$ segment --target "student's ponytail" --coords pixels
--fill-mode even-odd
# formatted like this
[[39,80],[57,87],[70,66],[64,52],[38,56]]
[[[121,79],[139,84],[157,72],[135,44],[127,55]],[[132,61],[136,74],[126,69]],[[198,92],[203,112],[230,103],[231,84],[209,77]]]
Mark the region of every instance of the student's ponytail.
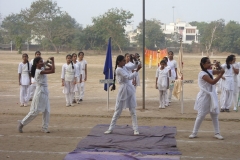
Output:
[[201,60],[200,65],[201,69],[209,75],[212,80],[213,78],[212,74],[209,73],[203,66],[203,64],[205,64],[209,58],[207,57],[203,57]]
[[116,80],[116,71],[119,61],[120,63],[123,59],[124,61],[124,56],[122,55],[118,55],[117,59],[116,57],[116,62],[115,66],[114,75],[113,84],[111,90],[112,91],[116,89],[116,84],[115,86]]
[[37,57],[35,58],[34,58],[32,67],[31,68],[31,77],[35,78],[33,77],[35,77],[36,65],[42,58],[41,57]]
[[113,84],[111,90],[112,91],[116,89],[115,80],[116,82],[116,74],[117,62],[116,62],[115,66],[114,75]]
[[233,60],[233,56],[231,55],[227,57],[226,60],[226,64],[228,69],[230,69],[230,62],[234,61]]
[[72,61],[71,60],[72,68],[73,70],[74,68],[74,66]]
[[28,71],[30,71],[29,68],[29,61],[27,60],[28,67]]

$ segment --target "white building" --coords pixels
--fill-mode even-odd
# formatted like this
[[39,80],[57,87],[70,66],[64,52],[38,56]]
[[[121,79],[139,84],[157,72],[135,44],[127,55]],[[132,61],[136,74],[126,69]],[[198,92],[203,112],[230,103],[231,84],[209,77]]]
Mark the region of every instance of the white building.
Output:
[[173,41],[177,41],[180,35],[182,38],[183,43],[191,44],[194,40],[195,43],[199,43],[199,38],[198,40],[199,33],[199,29],[198,31],[197,26],[192,26],[188,23],[180,21],[178,21],[175,23],[165,24],[161,25],[161,29],[162,29],[164,34],[166,35],[166,39]]
[[140,30],[138,29],[134,29],[133,25],[128,25],[125,27],[125,31],[130,41],[130,46],[133,46],[137,44],[137,42],[136,38],[137,34],[140,34]]

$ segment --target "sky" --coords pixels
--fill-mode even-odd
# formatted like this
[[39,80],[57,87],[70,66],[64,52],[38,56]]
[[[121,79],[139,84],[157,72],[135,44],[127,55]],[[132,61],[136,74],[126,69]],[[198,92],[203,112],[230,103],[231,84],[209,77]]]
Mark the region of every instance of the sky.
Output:
[[[240,4],[240,0],[145,0],[145,19],[149,20],[152,19],[160,20],[163,23],[170,23],[179,20],[187,22],[195,21],[199,21],[209,22],[220,19],[224,19],[226,23],[231,20],[236,21],[240,23],[240,10],[239,12]],[[143,0],[52,0],[57,2],[62,11],[65,11],[79,23],[85,27],[92,24],[92,17],[96,17],[103,14],[112,8],[116,8],[123,9],[129,11],[134,14],[132,21],[133,26],[135,29],[142,20]],[[3,18],[12,13],[20,13],[21,9],[30,8],[31,3],[35,0],[0,0],[0,12]]]

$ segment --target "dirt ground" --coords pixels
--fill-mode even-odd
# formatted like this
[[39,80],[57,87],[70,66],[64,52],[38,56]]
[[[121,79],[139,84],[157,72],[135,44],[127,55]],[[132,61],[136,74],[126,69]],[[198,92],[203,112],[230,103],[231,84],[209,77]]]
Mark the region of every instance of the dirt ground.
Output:
[[[40,160],[44,159],[55,160],[63,159],[68,153],[74,150],[80,140],[88,135],[92,127],[98,124],[109,124],[114,111],[114,107],[117,91],[110,92],[109,107],[107,109],[107,93],[103,89],[103,84],[98,83],[100,79],[105,79],[102,73],[105,56],[101,55],[90,55],[86,52],[85,58],[88,63],[88,79],[86,83],[86,88],[84,100],[81,104],[77,104],[73,107],[65,107],[65,98],[62,92],[61,81],[60,77],[61,67],[65,60],[66,53],[55,54],[42,52],[43,60],[51,56],[55,56],[56,66],[56,73],[48,76],[48,81],[50,94],[51,116],[49,127],[51,133],[47,134],[40,132],[42,117],[40,115],[28,125],[23,128],[24,133],[17,133],[17,120],[22,119],[29,111],[29,107],[19,107],[19,92],[17,68],[21,60],[21,56],[14,52],[0,51],[0,134],[0,160]],[[171,105],[165,109],[158,109],[159,104],[158,99],[158,92],[154,87],[156,66],[150,68],[146,66],[145,75],[145,82],[146,86],[145,95],[145,109],[143,109],[142,100],[142,87],[137,88],[137,97],[138,105],[137,109],[138,121],[139,126],[177,126],[177,132],[176,140],[178,149],[182,152],[181,159],[227,159],[240,159],[240,154],[239,150],[240,146],[240,113],[232,111],[228,113],[220,113],[219,117],[221,134],[226,139],[222,140],[218,140],[214,138],[213,126],[209,115],[207,115],[200,128],[198,138],[194,139],[187,138],[191,134],[196,116],[196,111],[193,110],[194,101],[199,89],[197,85],[197,75],[200,70],[199,63],[201,55],[184,55],[184,80],[194,80],[194,84],[184,84],[184,96],[183,111],[180,103],[177,99],[173,99]],[[131,119],[127,110],[124,110],[119,120],[116,125],[131,125]],[[224,58],[228,55],[214,56],[210,59],[216,59],[224,63]],[[34,52],[29,52],[29,61],[34,57]],[[113,56],[113,66],[115,62],[116,56]],[[177,59],[177,55],[173,58]]]

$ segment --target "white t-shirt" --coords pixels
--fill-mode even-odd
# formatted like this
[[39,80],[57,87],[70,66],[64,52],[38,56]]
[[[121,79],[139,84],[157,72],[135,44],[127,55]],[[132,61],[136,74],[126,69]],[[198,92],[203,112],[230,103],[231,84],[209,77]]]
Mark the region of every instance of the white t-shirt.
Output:
[[173,80],[177,79],[176,78],[176,74],[175,70],[177,67],[177,62],[175,60],[171,60],[171,62],[168,58],[167,67],[168,65],[171,69],[171,77],[169,77]]
[[21,74],[21,80],[20,78],[21,85],[30,85],[30,74],[29,76],[31,69],[32,65],[29,63],[25,63],[25,65],[22,61],[21,63],[19,63],[18,69],[18,73]]

